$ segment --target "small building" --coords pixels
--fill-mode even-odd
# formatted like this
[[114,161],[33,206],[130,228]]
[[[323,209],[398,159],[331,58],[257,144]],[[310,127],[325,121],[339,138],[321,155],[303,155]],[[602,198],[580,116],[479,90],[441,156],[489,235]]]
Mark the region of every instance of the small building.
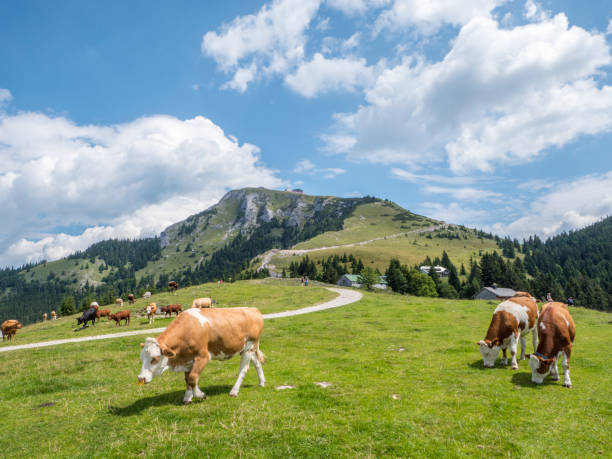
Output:
[[481,291],[476,294],[472,297],[473,299],[484,300],[503,300],[514,297],[517,291],[509,288],[493,287],[483,287]]
[[360,277],[359,275],[351,274],[343,274],[345,275],[341,276],[337,283],[337,285],[349,287],[352,287],[361,288]]
[[[437,265],[433,267],[435,271],[440,277],[447,277],[449,274],[449,270],[443,266]],[[419,271],[424,274],[429,274],[430,270],[431,270],[431,266],[424,265],[419,267]]]
[[[345,274],[338,280],[337,285],[349,287],[361,288],[363,286],[360,282],[360,276],[353,274]],[[373,288],[382,289],[387,289],[387,281],[386,276],[380,276],[377,283],[372,285]]]

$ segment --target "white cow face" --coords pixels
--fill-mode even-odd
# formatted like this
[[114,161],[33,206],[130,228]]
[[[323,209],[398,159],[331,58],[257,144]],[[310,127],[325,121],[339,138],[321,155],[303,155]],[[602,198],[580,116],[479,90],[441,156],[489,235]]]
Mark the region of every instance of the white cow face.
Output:
[[139,375],[138,376],[139,384],[150,383],[154,376],[158,376],[168,369],[168,358],[162,354],[158,343],[155,338],[147,338],[145,343],[141,344],[142,348],[140,357],[142,362],[142,367]]
[[545,360],[541,359],[536,356],[532,354],[529,361],[529,365],[532,371],[532,382],[538,384],[542,384],[545,377],[550,373],[552,367],[553,359]]
[[488,343],[482,340],[476,344],[479,344],[480,352],[483,358],[484,367],[491,368],[495,367],[495,362],[499,354],[501,347],[492,343]]

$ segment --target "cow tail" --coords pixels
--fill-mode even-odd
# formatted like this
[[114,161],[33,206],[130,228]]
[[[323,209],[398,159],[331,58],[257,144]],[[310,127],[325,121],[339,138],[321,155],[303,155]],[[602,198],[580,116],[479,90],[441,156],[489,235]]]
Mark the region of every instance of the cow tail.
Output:
[[256,350],[256,356],[257,358],[260,363],[264,364],[265,362],[266,357],[264,353],[260,351],[259,346],[258,346]]

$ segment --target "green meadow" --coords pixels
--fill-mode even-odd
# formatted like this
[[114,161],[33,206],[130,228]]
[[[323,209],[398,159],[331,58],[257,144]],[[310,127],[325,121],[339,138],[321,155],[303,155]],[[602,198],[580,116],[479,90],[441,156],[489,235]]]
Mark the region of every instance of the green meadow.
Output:
[[[612,449],[612,390],[609,370],[612,363],[612,314],[577,308],[571,310],[578,330],[571,362],[572,390],[547,378],[542,386],[532,385],[527,361],[520,361],[518,372],[498,364],[494,369],[484,369],[476,341],[484,337],[495,302],[434,299],[365,292],[363,300],[345,307],[288,318],[266,320],[260,349],[268,356],[264,369],[268,385],[258,388],[255,368],[249,369],[238,398],[227,396],[238,373],[239,359],[209,363],[199,381],[208,398],[185,407],[181,403],[185,388],[183,374],[167,372],[146,386],[137,386],[141,336],[0,353],[0,400],[3,414],[0,418],[0,450],[14,457],[482,457],[610,457]],[[277,299],[277,309],[291,309],[310,287],[239,282],[228,286],[227,306],[239,306],[241,297],[253,301],[265,312],[266,297],[255,298],[256,288],[271,297],[266,288],[286,288],[288,292],[284,308]],[[21,330],[16,343],[27,340],[27,332],[36,337],[42,330]],[[294,389],[276,390],[279,385],[292,385]],[[332,383],[328,388],[317,387],[316,382]],[[532,352],[529,338],[527,352]]]

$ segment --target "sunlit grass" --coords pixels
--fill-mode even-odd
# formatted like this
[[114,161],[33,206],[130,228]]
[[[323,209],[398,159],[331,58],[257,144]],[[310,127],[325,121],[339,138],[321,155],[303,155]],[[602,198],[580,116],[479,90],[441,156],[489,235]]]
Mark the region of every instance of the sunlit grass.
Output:
[[[266,322],[260,348],[266,353],[266,388],[258,388],[255,371],[251,367],[238,398],[227,397],[238,371],[238,359],[208,364],[199,383],[209,398],[186,407],[181,405],[185,382],[181,373],[167,373],[142,388],[135,385],[140,366],[138,337],[62,346],[0,354],[0,401],[4,413],[0,420],[0,451],[9,452],[11,457],[171,456],[178,457],[581,457],[607,456],[611,452],[612,401],[609,372],[612,361],[612,315],[579,308],[571,309],[578,328],[571,369],[573,389],[547,379],[543,386],[532,385],[527,361],[520,361],[518,372],[502,366],[484,370],[475,341],[484,337],[495,303],[479,301],[430,299],[366,293],[360,302],[336,309]],[[286,384],[297,387],[277,392],[274,387]],[[333,385],[323,390],[314,383],[327,381]]]

